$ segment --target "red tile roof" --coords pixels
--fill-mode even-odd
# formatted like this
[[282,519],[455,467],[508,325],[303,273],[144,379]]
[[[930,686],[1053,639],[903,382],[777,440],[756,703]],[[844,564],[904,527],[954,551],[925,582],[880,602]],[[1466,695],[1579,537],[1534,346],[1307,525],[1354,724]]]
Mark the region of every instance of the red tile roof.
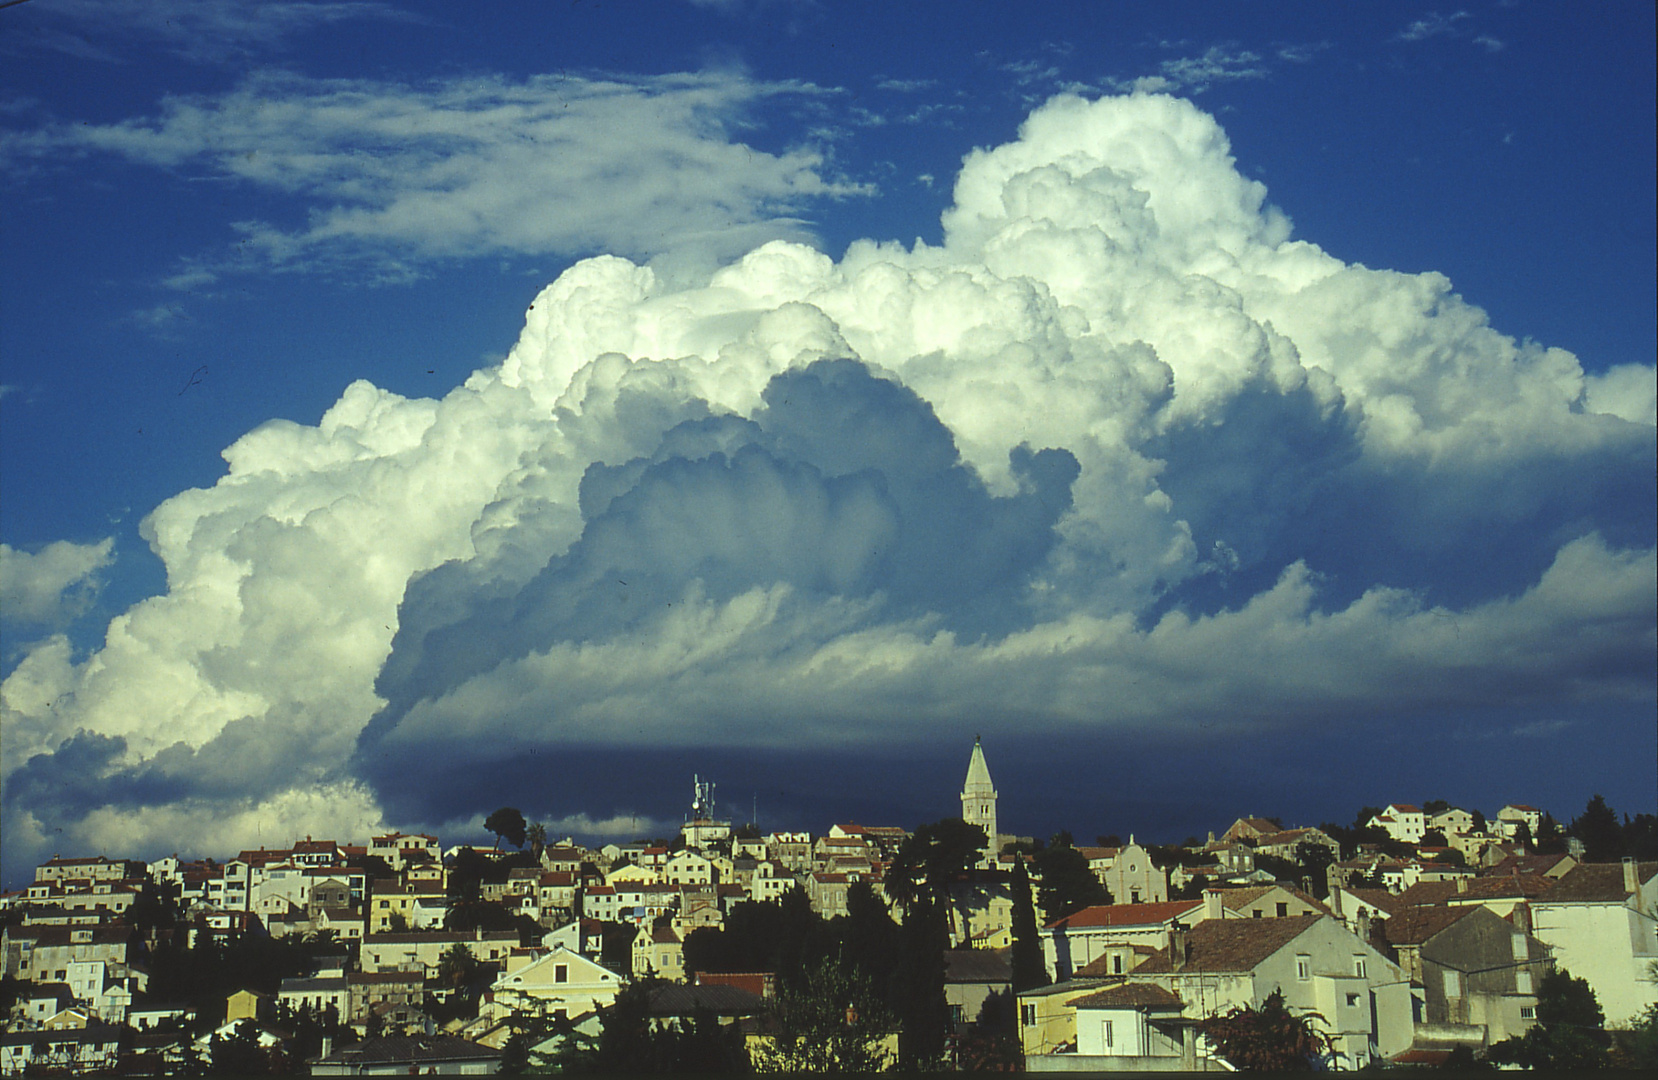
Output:
[[1155,1010],[1182,1010],[1185,1004],[1179,996],[1160,986],[1150,983],[1129,982],[1110,987],[1071,1001],[1070,1006],[1076,1009],[1099,1008],[1141,1008]]
[[1421,881],[1399,893],[1397,902],[1400,909],[1427,905],[1472,904],[1491,900],[1522,899],[1543,897],[1557,887],[1556,880],[1539,874],[1495,877],[1475,877],[1446,881]]
[[1202,902],[1189,900],[1135,904],[1098,905],[1089,907],[1050,923],[1048,928],[1079,929],[1096,927],[1145,926],[1162,924],[1202,907]]
[[1389,915],[1404,908],[1408,905],[1401,904],[1399,896],[1385,889],[1373,888],[1349,888],[1343,887],[1342,891],[1367,906]]
[[[1196,924],[1186,932],[1188,955],[1180,973],[1229,972],[1248,972],[1318,923],[1324,916],[1296,917],[1264,919],[1210,919]],[[1135,974],[1167,974],[1173,972],[1168,949],[1163,947],[1135,969]]]
[[1479,908],[1478,904],[1453,907],[1417,907],[1404,910],[1386,920],[1383,932],[1388,943],[1392,945],[1420,945],[1460,920],[1474,914]]
[[[1622,863],[1585,863],[1576,867],[1559,879],[1556,885],[1538,900],[1543,903],[1572,902],[1605,902],[1622,903],[1632,894],[1625,888],[1624,869]],[[1658,862],[1644,862],[1638,864],[1636,872],[1637,881],[1643,885],[1658,873]]]

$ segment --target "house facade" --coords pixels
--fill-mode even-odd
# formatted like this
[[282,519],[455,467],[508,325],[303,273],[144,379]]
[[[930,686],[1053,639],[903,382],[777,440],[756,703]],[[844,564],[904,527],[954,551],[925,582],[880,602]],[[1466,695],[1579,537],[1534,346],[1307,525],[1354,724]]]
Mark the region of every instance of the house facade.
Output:
[[1658,984],[1653,981],[1653,965],[1658,962],[1658,864],[1625,860],[1620,864],[1581,864],[1563,876],[1555,886],[1529,903],[1533,935],[1552,948],[1557,966],[1590,982],[1610,1026],[1625,1026],[1658,998]]
[[1203,901],[1174,901],[1156,904],[1115,904],[1089,907],[1053,922],[1040,931],[1045,964],[1051,978],[1061,983],[1114,947],[1130,947],[1137,944],[1155,947],[1166,940],[1168,931],[1176,921],[1188,926],[1204,916]]
[[1521,928],[1481,906],[1405,908],[1380,927],[1390,955],[1413,982],[1422,988],[1421,1015],[1417,1027],[1418,1043],[1465,1044],[1480,1048],[1522,1033],[1535,1024],[1536,985],[1553,963],[1547,946]]
[[509,969],[492,984],[492,1012],[500,1017],[516,1014],[526,1014],[555,1019],[575,1019],[613,1004],[624,983],[620,976],[577,952],[559,945]]
[[1261,919],[1210,919],[1168,934],[1168,944],[1134,970],[1127,981],[1157,985],[1183,1002],[1182,1016],[1196,1020],[1219,1015],[1239,1007],[1260,1008],[1270,994],[1280,992],[1290,1013],[1312,1015],[1318,1028],[1331,1039],[1336,1067],[1357,1068],[1407,1050],[1413,1041],[1413,1010],[1409,983],[1399,967],[1369,943],[1359,940],[1331,915]]

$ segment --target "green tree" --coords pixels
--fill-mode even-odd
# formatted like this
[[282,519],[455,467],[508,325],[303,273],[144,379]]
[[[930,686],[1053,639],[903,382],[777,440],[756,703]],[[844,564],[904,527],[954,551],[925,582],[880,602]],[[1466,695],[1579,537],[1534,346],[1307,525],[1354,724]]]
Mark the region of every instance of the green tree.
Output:
[[951,887],[977,864],[987,842],[983,829],[955,817],[920,826],[901,846],[885,878],[885,890],[899,905],[906,905],[915,897],[924,892],[947,910]]
[[898,965],[894,976],[892,1002],[900,1020],[899,1048],[901,1063],[908,1069],[942,1068],[951,1019],[945,993],[945,966],[943,954],[949,943],[949,916],[942,902],[928,891],[914,897],[905,908],[901,929]]
[[785,985],[797,985],[803,978],[814,957],[822,933],[823,919],[813,908],[803,888],[797,885],[779,900],[775,949],[776,967],[779,983]]
[[496,848],[498,849],[503,838],[517,848],[522,848],[526,838],[527,824],[523,815],[516,807],[502,807],[493,812],[484,822],[484,828],[497,835]]
[[440,986],[449,991],[459,991],[467,987],[477,976],[481,966],[465,943],[457,942],[448,947],[440,956],[437,968],[437,981]]
[[1034,856],[1033,865],[1040,879],[1037,901],[1048,924],[1091,905],[1111,903],[1110,894],[1094,875],[1085,856],[1071,845],[1068,835],[1063,833],[1055,836],[1046,847]]
[[545,825],[539,821],[527,825],[525,833],[526,839],[530,843],[532,856],[535,860],[539,861],[546,846],[547,833]]
[[458,852],[449,868],[447,894],[450,900],[456,902],[469,902],[478,900],[484,875],[490,868],[489,859],[466,846]]
[[722,1025],[713,1013],[705,1009],[699,1009],[689,1017],[678,1018],[653,1034],[658,1044],[657,1058],[669,1072],[729,1075],[741,1075],[752,1071],[752,1064],[741,1029],[736,1025]]
[[209,1045],[209,1055],[211,1070],[214,1075],[235,1076],[262,1074],[272,1072],[272,1059],[258,1043],[259,1025],[251,1020],[242,1020],[229,1035],[213,1035]]
[[1658,1071],[1658,1004],[1650,1004],[1628,1030],[1613,1032],[1612,1063],[1619,1068],[1637,1070],[1650,1076]]
[[898,965],[894,976],[892,1001],[901,1021],[900,1054],[905,1067],[930,1067],[942,1062],[950,1015],[944,994],[944,951],[950,940],[950,906],[954,887],[977,864],[986,843],[985,831],[956,817],[921,826],[901,845],[885,880],[885,891],[903,908]]
[[1245,1071],[1312,1071],[1330,1051],[1330,1042],[1315,1028],[1312,1015],[1292,1015],[1285,1006],[1282,991],[1274,990],[1257,1010],[1246,1006],[1235,1008],[1226,1014],[1201,1021],[1198,1027],[1220,1056],[1237,1069]]
[[892,1065],[891,1056],[881,1045],[894,1026],[893,1019],[869,981],[852,968],[836,960],[824,960],[805,972],[799,986],[781,991],[771,1011],[778,1030],[773,1044],[755,1053],[755,1066],[761,1072],[878,1072]]
[[1371,827],[1370,823],[1373,819],[1382,814],[1384,808],[1372,806],[1364,806],[1359,809],[1351,827],[1354,832],[1362,832]]
[[657,980],[640,980],[625,987],[618,993],[614,1003],[600,1014],[601,1029],[595,1056],[597,1071],[609,1073],[648,1073],[658,1071],[655,1042],[653,1038],[649,1009],[650,990]]
[[1301,876],[1307,880],[1310,891],[1316,897],[1322,900],[1328,898],[1328,868],[1335,860],[1335,856],[1328,846],[1320,843],[1304,842],[1296,846],[1295,852]]
[[899,947],[900,927],[893,919],[887,905],[868,882],[860,880],[849,886],[847,893],[847,913],[834,919],[827,928],[828,936],[835,940],[841,959],[878,989],[890,985]]
[[1012,989],[1017,993],[1047,985],[1050,981],[1046,971],[1035,915],[1030,882],[1024,858],[1016,856],[1011,887],[1013,904],[1012,919]]
[[1541,854],[1564,854],[1567,850],[1567,835],[1550,813],[1545,812],[1540,820],[1536,838],[1537,851]]
[[1589,801],[1583,813],[1572,821],[1570,832],[1583,843],[1585,860],[1591,862],[1609,862],[1618,860],[1625,853],[1623,828],[1616,813],[1608,806],[1603,796],[1597,793]]
[[1637,813],[1632,819],[1626,817],[1624,824],[1625,850],[1626,854],[1640,861],[1652,861],[1658,858],[1658,815],[1647,813]]
[[1022,1071],[1024,1063],[1018,1032],[1016,994],[1011,992],[992,992],[985,999],[969,1031],[956,1044],[956,1069],[965,1072],[1011,1072]]
[[1510,1038],[1492,1046],[1487,1057],[1494,1062],[1534,1068],[1576,1071],[1605,1068],[1609,1063],[1609,1039],[1604,1029],[1604,1016],[1592,989],[1585,979],[1572,977],[1562,968],[1544,974],[1537,987],[1536,1024],[1522,1035]]

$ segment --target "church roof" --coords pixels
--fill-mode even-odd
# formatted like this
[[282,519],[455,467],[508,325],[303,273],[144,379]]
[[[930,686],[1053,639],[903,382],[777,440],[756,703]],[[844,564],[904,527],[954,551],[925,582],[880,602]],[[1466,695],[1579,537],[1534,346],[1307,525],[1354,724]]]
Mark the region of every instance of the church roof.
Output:
[[988,769],[980,741],[976,738],[972,752],[963,791],[963,795],[994,795],[994,787]]

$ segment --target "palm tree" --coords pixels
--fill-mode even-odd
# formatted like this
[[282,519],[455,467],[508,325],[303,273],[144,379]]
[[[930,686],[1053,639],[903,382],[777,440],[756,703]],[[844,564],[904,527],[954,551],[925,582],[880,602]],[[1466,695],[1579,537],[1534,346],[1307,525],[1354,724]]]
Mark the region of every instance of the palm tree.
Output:
[[532,855],[535,859],[539,860],[546,845],[547,834],[545,825],[539,822],[535,822],[528,825],[526,831],[526,837],[531,846]]

